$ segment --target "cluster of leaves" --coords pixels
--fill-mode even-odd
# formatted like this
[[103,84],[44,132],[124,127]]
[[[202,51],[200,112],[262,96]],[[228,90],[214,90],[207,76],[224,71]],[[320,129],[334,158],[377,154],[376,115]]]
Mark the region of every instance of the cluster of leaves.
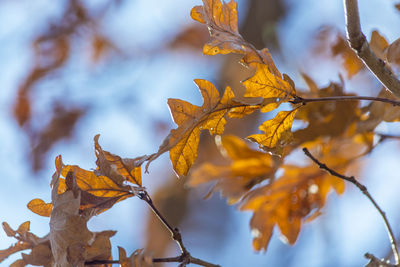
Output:
[[[363,107],[358,99],[344,92],[344,83],[332,83],[325,88],[319,88],[309,76],[303,75],[309,87],[308,91],[296,90],[294,83],[288,76],[279,72],[274,63],[268,49],[258,50],[239,35],[237,20],[237,4],[232,0],[227,3],[220,0],[203,0],[203,5],[194,7],[190,13],[193,19],[207,26],[212,39],[203,46],[203,54],[210,55],[235,53],[243,55],[240,62],[253,71],[253,75],[242,82],[246,90],[242,96],[228,85],[221,97],[215,86],[209,81],[200,79],[195,80],[203,98],[203,106],[197,106],[179,99],[169,99],[168,104],[174,121],[179,127],[171,130],[156,153],[131,159],[124,159],[102,149],[98,142],[99,135],[95,137],[96,170],[92,171],[85,170],[75,165],[64,165],[60,156],[56,158],[56,170],[51,181],[52,201],[47,203],[40,199],[33,199],[27,207],[39,215],[50,217],[50,233],[41,239],[29,232],[29,222],[24,223],[15,231],[4,222],[3,227],[8,235],[16,238],[19,242],[5,250],[0,251],[0,261],[17,251],[31,249],[31,253],[23,255],[13,266],[24,266],[28,264],[50,266],[54,263],[63,266],[81,266],[87,262],[102,260],[111,260],[111,247],[109,239],[116,232],[110,231],[95,233],[88,230],[87,223],[91,217],[109,209],[118,202],[133,196],[143,197],[141,174],[141,165],[147,161],[146,167],[163,153],[168,152],[175,172],[178,176],[186,176],[196,160],[201,130],[208,130],[211,135],[222,136],[228,118],[241,118],[256,111],[264,113],[278,111],[274,118],[263,122],[259,127],[262,132],[247,136],[247,140],[257,144],[261,150],[252,149],[250,143],[230,134],[218,138],[220,151],[228,160],[226,165],[205,163],[192,172],[188,184],[192,186],[214,182],[211,192],[220,191],[230,204],[238,204],[241,210],[251,210],[253,214],[250,224],[254,238],[253,243],[254,250],[266,250],[275,226],[279,228],[282,235],[292,244],[296,242],[303,223],[317,217],[326,203],[328,193],[333,189],[339,194],[344,192],[344,182],[327,174],[313,165],[311,161],[301,165],[294,165],[286,160],[287,156],[297,153],[302,147],[307,147],[323,161],[342,173],[359,158],[374,149],[374,129],[382,121],[398,121],[399,108],[376,101]],[[118,260],[124,267],[151,264],[152,259],[138,250],[128,257],[121,247]],[[302,121],[306,126],[295,131],[291,131],[294,120]],[[339,39],[334,52],[339,54],[343,45]],[[389,93],[382,91],[380,96],[390,100]],[[277,110],[283,102],[288,104],[282,105],[288,110]],[[350,76],[358,72],[352,65]],[[171,231],[179,243],[178,232]],[[387,43],[379,48],[387,49]]]

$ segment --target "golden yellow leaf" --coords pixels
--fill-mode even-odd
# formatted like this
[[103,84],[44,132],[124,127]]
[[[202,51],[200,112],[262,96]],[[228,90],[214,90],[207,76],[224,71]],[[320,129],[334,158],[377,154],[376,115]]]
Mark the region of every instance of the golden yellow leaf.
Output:
[[105,176],[97,176],[94,172],[85,170],[75,165],[65,165],[62,169],[61,175],[65,178],[70,171],[76,176],[76,182],[80,189],[89,193],[95,196],[104,197],[115,197],[128,196],[130,191],[130,187],[116,184],[113,180]]
[[42,199],[38,199],[38,198],[30,201],[27,205],[28,209],[29,209],[33,212],[41,216],[47,217],[51,217],[50,216],[53,206],[51,203],[45,203]]
[[227,3],[220,0],[203,0],[203,6],[195,6],[191,12],[191,16],[194,20],[207,25],[211,38],[211,39],[203,48],[203,53],[207,55],[225,54],[232,53],[243,54],[244,56],[241,62],[253,67],[253,63],[262,63],[267,65],[272,69],[276,69],[268,49],[257,50],[254,46],[247,42],[239,33],[238,29],[237,8],[237,4],[232,0]]
[[258,127],[259,129],[265,133],[252,135],[247,137],[250,140],[259,144],[260,148],[270,151],[277,151],[291,140],[292,136],[291,129],[294,117],[298,109],[294,109],[290,111],[282,111],[278,113],[274,119],[266,121]]
[[260,107],[256,105],[252,106],[237,102],[231,89],[227,87],[222,98],[213,84],[206,80],[196,79],[195,82],[199,89],[203,97],[203,105],[200,107],[179,99],[169,99],[168,102],[174,122],[178,125],[178,129],[173,129],[160,147],[158,152],[150,157],[149,163],[163,153],[170,150],[170,157],[174,170],[178,176],[186,176],[189,170],[197,156],[198,146],[201,130],[208,130],[212,135],[217,134],[223,134],[226,122],[225,116],[239,118],[251,113]]
[[261,110],[263,112],[267,112],[273,109],[278,107],[280,102],[284,101],[296,95],[295,90],[291,83],[283,79],[281,74],[275,68],[275,73],[271,72],[271,70],[266,64],[255,63],[256,71],[255,75],[244,81],[243,80],[243,84],[246,88],[245,97],[260,97],[268,99],[269,98],[275,98],[277,103],[272,103],[274,104],[264,106]]
[[232,0],[230,2],[226,3],[220,0],[203,0],[203,6],[195,6],[191,12],[191,16],[194,20],[207,25],[212,39],[209,43],[205,44],[203,48],[203,53],[209,55],[236,53],[245,53],[250,50],[247,43],[242,38],[238,31],[237,18],[237,4]]

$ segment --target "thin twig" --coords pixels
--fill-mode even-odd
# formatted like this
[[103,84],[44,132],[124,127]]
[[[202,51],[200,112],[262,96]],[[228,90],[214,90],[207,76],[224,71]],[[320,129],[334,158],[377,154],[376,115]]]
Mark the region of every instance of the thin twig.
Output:
[[177,257],[167,258],[153,259],[153,262],[181,262],[180,266],[187,266],[185,265],[191,263],[206,267],[219,267],[219,265],[216,265],[191,256],[190,254],[184,245],[182,239],[182,237],[178,228],[173,228],[166,220],[158,210],[155,206],[152,200],[146,190],[137,195],[138,197],[146,202],[150,207],[157,217],[164,225],[168,229],[171,234],[172,239],[176,241],[181,251],[181,255]]
[[386,65],[385,62],[378,58],[371,49],[364,34],[362,32],[360,24],[360,20],[358,8],[358,0],[343,0],[345,11],[346,29],[348,41],[350,45],[356,52],[358,56],[370,70],[385,87],[395,95],[400,98],[400,82]]
[[312,102],[334,101],[346,101],[365,100],[374,101],[387,103],[392,105],[395,106],[400,106],[400,101],[398,101],[390,99],[377,97],[363,96],[334,96],[330,97],[310,98],[304,98],[296,96],[295,98],[289,101],[289,102],[293,104],[297,104],[301,103],[305,105],[306,104]]
[[395,264],[399,266],[400,260],[399,253],[393,232],[385,213],[379,206],[370,194],[365,186],[360,183],[352,176],[349,177],[338,173],[334,170],[329,168],[326,164],[320,162],[311,154],[307,148],[302,148],[306,156],[307,156],[322,169],[326,171],[333,176],[335,176],[342,179],[352,183],[367,197],[378,211],[384,221],[389,237],[391,245],[395,260]]
[[377,258],[373,255],[369,253],[364,254],[365,258],[370,259],[370,263],[368,263],[372,265],[365,265],[367,266],[371,266],[388,267],[396,267],[396,265],[393,265],[383,260]]

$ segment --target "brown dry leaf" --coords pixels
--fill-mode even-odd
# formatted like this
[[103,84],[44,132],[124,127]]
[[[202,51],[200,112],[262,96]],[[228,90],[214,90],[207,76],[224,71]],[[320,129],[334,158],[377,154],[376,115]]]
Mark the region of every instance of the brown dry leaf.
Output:
[[121,266],[122,267],[152,267],[153,265],[153,261],[152,257],[145,253],[143,249],[138,249],[133,252],[129,257],[127,257],[126,252],[122,247],[118,247],[119,255],[119,262]]
[[[115,234],[115,231],[107,231],[96,233],[89,231],[87,227],[88,220],[95,214],[96,210],[86,209],[84,214],[80,213],[81,204],[81,194],[85,192],[80,190],[73,175],[69,172],[66,179],[67,189],[64,193],[58,194],[59,178],[55,181],[52,191],[52,202],[54,207],[51,213],[50,222],[50,239],[51,249],[57,266],[84,266],[85,261],[98,260],[107,260],[111,258],[111,246],[109,238]],[[56,171],[57,175],[61,172]]]
[[32,162],[33,170],[36,171],[41,170],[46,153],[50,150],[52,146],[62,139],[67,139],[71,137],[76,124],[81,117],[85,114],[85,109],[79,108],[72,108],[68,109],[60,104],[56,104],[53,110],[53,116],[48,124],[38,132],[31,135],[36,137],[31,140],[33,148],[31,153],[32,157]]
[[335,56],[340,55],[343,61],[343,65],[347,73],[347,76],[350,78],[356,74],[361,70],[365,67],[364,66],[362,62],[358,57],[355,52],[351,49],[346,40],[340,35],[338,35],[335,43],[332,47],[332,52],[334,57]]
[[96,171],[97,174],[106,176],[113,180],[116,184],[121,185],[126,181],[127,181],[135,185],[142,186],[141,171],[141,165],[146,157],[141,157],[134,159],[123,159],[120,157],[102,149],[98,142],[99,136],[101,135],[97,135],[94,137],[95,147],[95,151],[97,159],[96,163],[98,167]]
[[188,182],[188,186],[195,187],[201,184],[215,181],[217,182],[211,191],[221,191],[221,195],[227,198],[229,204],[233,204],[237,202],[255,185],[265,180],[273,177],[278,164],[272,155],[251,149],[248,144],[238,137],[230,135],[222,136],[222,146],[228,157],[232,159],[232,163],[225,165],[215,165],[208,163],[203,164],[193,172]]
[[[372,101],[364,110],[367,115],[357,122],[357,128],[359,132],[366,132],[373,131],[382,121],[389,122],[395,122],[400,120],[400,107],[391,105],[389,104],[376,101]],[[377,97],[381,98],[397,100],[386,88],[382,88],[380,92]]]
[[225,116],[237,118],[240,118],[251,113],[260,107],[258,106],[251,106],[235,101],[234,95],[230,87],[226,87],[223,97],[221,98],[216,88],[211,82],[196,78],[195,82],[199,89],[203,97],[204,102],[201,107],[193,105],[191,103],[178,99],[169,99],[168,102],[174,122],[178,125],[178,129],[173,129],[160,147],[158,152],[149,157],[149,163],[160,155],[167,151],[170,151],[170,157],[174,170],[178,176],[186,176],[189,170],[197,156],[198,147],[201,130],[209,130],[211,135],[217,134],[219,135],[223,133],[226,122]]
[[[134,187],[126,184],[123,181],[119,184],[112,179],[106,176],[98,175],[94,172],[85,170],[75,165],[64,165],[61,156],[56,157],[56,171],[53,176],[51,186],[54,186],[56,180],[58,184],[57,189],[57,194],[62,194],[70,190],[80,194],[80,207],[79,209],[81,214],[90,213],[99,214],[111,208],[114,204],[127,198],[134,196],[136,192]],[[36,213],[41,212],[41,209],[52,209],[53,204],[40,203],[40,200],[33,202],[40,204],[36,207],[33,207],[32,211]]]
[[[298,145],[302,143],[314,140],[319,137],[336,137],[342,135],[355,121],[359,121],[360,117],[359,101],[334,101],[330,102],[323,102],[311,103],[301,107],[296,114],[296,119],[302,120],[308,123],[306,127],[303,129],[298,130],[293,133],[294,139],[294,143]],[[307,98],[318,98],[325,97],[349,95],[344,93],[343,88],[343,84],[333,83],[324,88],[319,89],[317,92],[309,92],[302,94]]]
[[208,38],[208,32],[206,28],[198,24],[192,24],[180,31],[178,34],[172,41],[168,46],[172,49],[176,49],[189,48],[195,50],[196,52],[201,48]]
[[297,108],[290,111],[281,111],[271,120],[266,121],[258,127],[259,129],[265,133],[263,134],[256,134],[246,137],[250,140],[259,144],[260,148],[278,155],[282,154],[282,148],[292,140],[292,136],[291,129],[294,117],[298,109]]
[[91,52],[92,52],[91,56],[91,60],[95,63],[97,62],[108,53],[113,49],[115,48],[114,44],[107,38],[104,36],[99,34],[95,34],[92,38],[91,43]]
[[268,65],[257,63],[253,63],[256,69],[256,73],[251,77],[244,81],[243,80],[243,84],[246,88],[245,97],[261,97],[265,99],[275,99],[275,103],[270,104],[265,106],[260,110],[263,112],[267,112],[272,110],[278,107],[280,103],[288,99],[288,98],[296,96],[296,93],[293,85],[285,79],[282,76],[276,68],[273,73]]
[[37,214],[41,216],[48,217],[50,217],[51,212],[53,207],[51,203],[45,203],[42,199],[38,199],[38,198],[30,201],[27,205],[28,209]]
[[377,57],[381,59],[381,60],[385,60],[386,56],[385,50],[389,45],[389,44],[385,38],[376,30],[374,30],[371,34],[371,38],[369,43],[370,47]]
[[400,38],[396,40],[388,46],[387,51],[386,57],[388,62],[391,64],[393,64],[400,65]]
[[[9,256],[17,252],[28,249],[32,249],[31,254],[22,254],[23,259],[18,260],[10,266],[24,266],[28,264],[38,265],[45,266],[50,266],[52,259],[48,237],[40,238],[35,235],[29,231],[30,222],[28,221],[19,226],[17,230],[13,230],[6,222],[3,222],[3,228],[6,233],[8,237],[13,237],[19,241],[5,250],[0,250],[0,263],[4,260]],[[33,254],[38,254],[34,258],[30,258],[30,255],[35,255]],[[44,255],[48,255],[45,257],[40,257],[39,254]],[[41,253],[36,253],[41,250]],[[27,257],[25,260],[25,256]]]
[[255,250],[266,250],[274,229],[276,224],[280,229],[281,233],[291,245],[296,242],[301,226],[305,219],[321,209],[325,204],[327,193],[333,188],[340,195],[344,190],[344,181],[332,176],[312,165],[304,167],[286,165],[282,166],[284,171],[283,176],[270,185],[266,185],[251,192],[244,201],[240,210],[250,210],[254,211],[250,224],[253,236],[253,246]]

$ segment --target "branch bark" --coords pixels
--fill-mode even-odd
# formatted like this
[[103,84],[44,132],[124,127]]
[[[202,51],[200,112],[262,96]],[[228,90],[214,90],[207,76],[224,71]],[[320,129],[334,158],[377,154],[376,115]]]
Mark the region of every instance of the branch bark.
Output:
[[370,70],[383,85],[396,96],[400,98],[400,82],[386,65],[385,62],[378,58],[371,49],[368,43],[366,38],[361,29],[360,22],[358,6],[358,0],[343,0],[345,10],[346,28],[347,35],[348,41],[350,45],[356,52],[359,57]]

